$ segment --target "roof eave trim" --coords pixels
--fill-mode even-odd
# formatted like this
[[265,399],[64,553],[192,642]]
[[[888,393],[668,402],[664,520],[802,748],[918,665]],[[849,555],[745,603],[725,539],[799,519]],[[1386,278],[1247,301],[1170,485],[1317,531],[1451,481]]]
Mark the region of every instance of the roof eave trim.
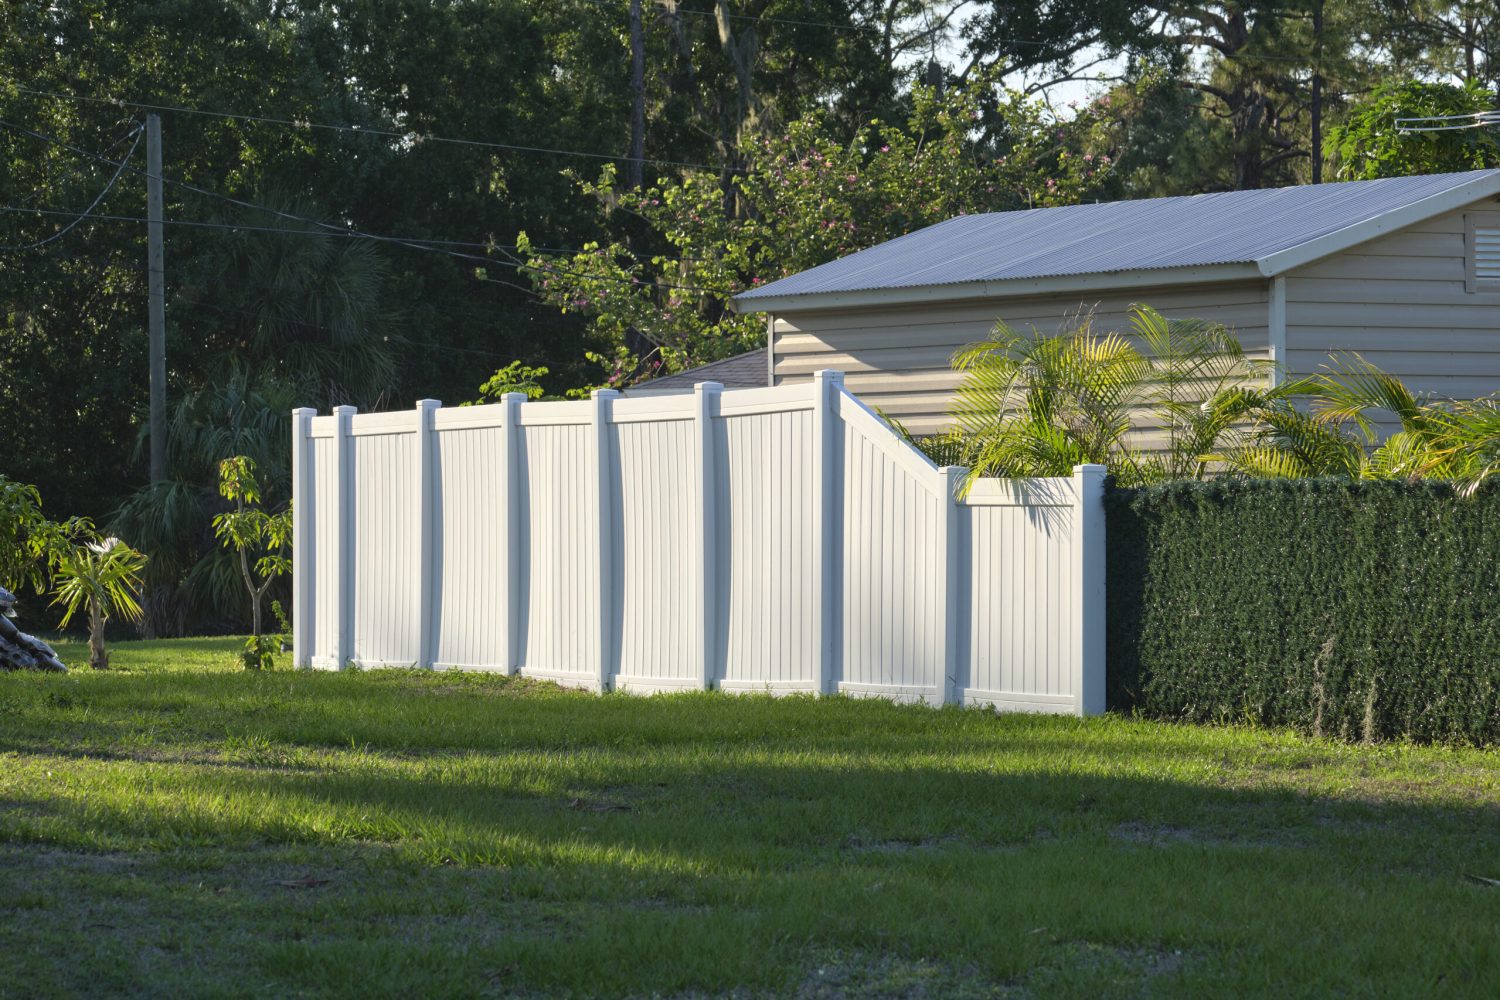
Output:
[[1258,263],[1261,273],[1267,277],[1273,277],[1395,231],[1460,208],[1479,200],[1500,194],[1500,171],[1494,171],[1444,191],[1410,203],[1372,218],[1261,258]]
[[1264,276],[1255,263],[1246,262],[1186,267],[1159,268],[1035,278],[1025,278],[865,290],[755,296],[748,299],[732,298],[731,307],[739,314],[774,312],[801,312],[1021,297],[1076,292],[1088,292],[1260,279]]

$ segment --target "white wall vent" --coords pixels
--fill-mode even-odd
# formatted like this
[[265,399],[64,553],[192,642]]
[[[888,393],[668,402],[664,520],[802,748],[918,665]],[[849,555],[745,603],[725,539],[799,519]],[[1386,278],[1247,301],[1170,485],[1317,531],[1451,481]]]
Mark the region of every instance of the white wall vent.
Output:
[[1468,291],[1500,291],[1500,213],[1476,213],[1466,216],[1466,286]]

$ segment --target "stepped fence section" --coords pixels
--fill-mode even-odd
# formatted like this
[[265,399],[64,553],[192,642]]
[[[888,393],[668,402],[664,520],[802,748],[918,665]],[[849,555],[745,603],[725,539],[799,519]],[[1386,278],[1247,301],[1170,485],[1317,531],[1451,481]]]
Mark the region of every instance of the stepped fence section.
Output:
[[1070,478],[978,481],[964,494],[962,468],[937,468],[843,387],[839,373],[819,371],[811,384],[733,391],[705,382],[690,393],[628,398],[606,389],[581,402],[531,402],[514,393],[498,404],[447,408],[425,399],[412,411],[365,414],[340,406],[330,417],[294,412],[294,660],[301,667],[391,666],[511,672],[597,690],[802,692],[1082,714],[1104,711],[1104,468],[1080,465]]

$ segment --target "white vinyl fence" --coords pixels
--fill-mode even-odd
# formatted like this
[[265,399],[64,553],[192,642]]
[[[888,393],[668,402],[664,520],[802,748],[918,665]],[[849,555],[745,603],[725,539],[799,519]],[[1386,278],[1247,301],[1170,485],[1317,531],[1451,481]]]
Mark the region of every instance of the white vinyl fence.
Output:
[[843,387],[840,374],[820,371],[811,385],[728,391],[706,382],[691,393],[626,398],[607,390],[579,402],[530,402],[513,393],[500,404],[446,409],[427,399],[412,411],[359,415],[345,406],[322,418],[303,408],[294,413],[294,658],[299,667],[412,666],[516,673],[595,689],[820,692],[1088,715],[1104,710],[1103,466],[1079,466],[1071,478],[981,481],[958,500],[962,469],[937,469]]

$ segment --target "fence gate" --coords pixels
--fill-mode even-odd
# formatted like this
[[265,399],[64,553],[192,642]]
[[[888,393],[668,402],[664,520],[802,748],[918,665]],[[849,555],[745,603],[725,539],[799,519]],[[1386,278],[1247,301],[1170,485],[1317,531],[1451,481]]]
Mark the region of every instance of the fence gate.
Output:
[[348,406],[321,417],[306,409],[294,410],[294,660],[300,667],[408,666],[515,673],[600,690],[694,690],[837,693],[1048,712],[1097,713],[1105,708],[1102,466],[1079,466],[1070,478],[981,481],[959,498],[960,468],[936,468],[843,387],[839,373],[823,371],[808,385],[728,391],[704,382],[691,393],[627,398],[603,389],[584,402],[531,402],[514,393],[494,405],[448,408],[426,399],[412,411],[358,415]]

